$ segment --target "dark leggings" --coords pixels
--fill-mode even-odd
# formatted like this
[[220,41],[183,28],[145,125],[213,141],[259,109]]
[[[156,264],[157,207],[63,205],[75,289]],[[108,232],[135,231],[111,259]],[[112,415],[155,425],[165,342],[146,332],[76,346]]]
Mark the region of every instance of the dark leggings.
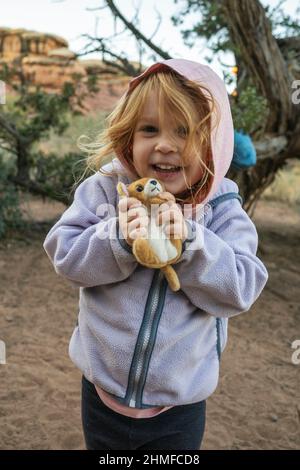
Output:
[[133,418],[122,415],[108,408],[101,400],[93,384],[83,377],[82,382],[82,419],[84,435],[87,449],[94,450],[199,450],[201,445],[205,426],[205,413],[206,405],[205,401],[184,405],[176,406],[152,418]]

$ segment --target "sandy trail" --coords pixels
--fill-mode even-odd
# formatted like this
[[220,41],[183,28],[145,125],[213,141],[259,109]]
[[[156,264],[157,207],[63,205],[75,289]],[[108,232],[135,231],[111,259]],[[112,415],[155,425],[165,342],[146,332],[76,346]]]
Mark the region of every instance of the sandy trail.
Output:
[[[279,203],[260,201],[254,219],[259,233],[262,251],[258,254],[268,267],[270,278],[268,284],[262,295],[249,312],[230,320],[229,341],[222,359],[221,376],[217,391],[208,401],[207,425],[203,449],[300,449],[300,365],[292,365],[292,341],[300,338],[300,293],[299,289],[300,273],[300,215],[296,210]],[[77,290],[71,287],[69,283],[56,275],[42,248],[45,233],[37,231],[30,236],[0,244],[0,299],[0,339],[5,340],[7,351],[7,364],[0,366],[1,377],[0,394],[0,449],[84,449],[80,417],[80,373],[71,362],[68,356],[68,342],[76,321],[78,306]],[[33,198],[31,208],[36,220],[43,219],[46,212],[50,218],[58,216],[62,208],[59,204],[45,203]]]

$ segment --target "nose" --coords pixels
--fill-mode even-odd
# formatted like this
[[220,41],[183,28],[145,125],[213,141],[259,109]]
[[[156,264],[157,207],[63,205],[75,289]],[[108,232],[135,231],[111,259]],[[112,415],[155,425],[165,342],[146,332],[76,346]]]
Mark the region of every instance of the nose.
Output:
[[159,137],[159,141],[156,143],[155,147],[155,151],[159,151],[162,153],[177,152],[177,146],[175,142],[170,139],[167,135],[162,135]]
[[155,186],[157,185],[157,181],[155,180],[151,180],[150,183],[151,184]]

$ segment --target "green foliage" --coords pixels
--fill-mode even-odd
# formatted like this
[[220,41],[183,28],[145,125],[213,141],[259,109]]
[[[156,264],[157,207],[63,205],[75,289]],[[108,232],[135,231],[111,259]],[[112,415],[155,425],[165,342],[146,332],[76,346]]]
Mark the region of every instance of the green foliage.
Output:
[[40,140],[33,146],[33,152],[47,154],[54,153],[61,156],[68,153],[74,153],[78,152],[77,141],[81,135],[86,135],[94,141],[102,130],[104,126],[104,120],[108,112],[100,111],[94,114],[82,115],[74,115],[73,113],[69,113],[66,117],[68,126],[62,135],[58,135],[54,129],[51,129],[48,137]]
[[[229,71],[229,66],[222,63],[220,59],[223,53],[231,52],[234,54],[236,65],[243,65],[243,60],[238,46],[231,41],[229,33],[228,26],[223,10],[222,2],[215,0],[174,0],[175,4],[181,5],[181,10],[171,18],[174,26],[182,26],[181,34],[186,45],[190,47],[195,47],[195,44],[200,41],[212,52],[205,58],[209,63],[217,57],[219,61],[224,67],[223,74],[225,83],[230,86],[236,81],[236,77]],[[267,101],[262,97],[249,78],[246,83],[244,79],[241,87],[239,81],[237,87],[239,91],[238,95],[232,98],[232,109],[235,128],[257,136],[263,130],[269,110],[268,111]],[[280,0],[276,6],[272,8],[269,6],[264,7],[266,14],[270,21],[273,33],[278,38],[283,32],[285,36],[295,34],[299,34],[300,29],[299,18],[295,17],[293,18],[284,12],[284,5],[287,0]],[[300,6],[297,11],[299,15]],[[183,27],[188,24],[188,28]]]
[[21,145],[28,150],[33,142],[48,136],[50,130],[53,129],[59,134],[63,133],[67,126],[66,115],[71,110],[71,101],[75,93],[75,86],[71,83],[66,83],[63,88],[61,94],[55,93],[47,93],[37,86],[31,86],[24,78],[19,71],[11,67],[3,66],[0,71],[0,80],[9,83],[19,75],[19,82],[13,83],[14,97],[8,101],[7,105],[2,105],[0,114],[2,126],[0,124],[0,141],[4,142],[11,152],[17,153],[19,145]]
[[237,130],[241,130],[252,135],[260,129],[264,127],[264,124],[268,115],[268,107],[266,99],[259,95],[258,96],[257,90],[254,86],[248,84],[236,97],[232,97],[232,101],[231,105],[234,127]]
[[6,149],[17,155],[21,147],[24,153],[30,153],[32,145],[42,139],[46,139],[51,131],[58,135],[62,135],[69,125],[68,118],[70,114],[75,115],[81,114],[84,108],[83,104],[83,100],[88,93],[93,93],[98,90],[94,79],[90,79],[87,84],[87,89],[80,87],[82,78],[80,74],[73,74],[73,82],[68,82],[64,84],[61,92],[57,93],[49,93],[42,90],[41,87],[31,84],[28,78],[24,76],[21,65],[17,66],[0,65],[0,80],[12,84],[13,92],[13,96],[9,98],[6,105],[1,106],[0,111],[0,144],[5,144]]
[[15,165],[12,159],[6,159],[3,154],[0,154],[0,239],[6,234],[9,229],[21,228],[23,225],[22,216],[19,207],[19,196],[18,191],[14,184],[10,182],[10,178],[15,172]]
[[277,5],[273,8],[269,5],[264,8],[267,15],[270,21],[273,33],[276,38],[297,35],[299,35],[300,31],[300,21],[299,17],[300,13],[300,5],[296,10],[295,15],[293,18],[289,15],[285,13],[284,8],[282,8],[286,2],[286,0],[280,0]]
[[[46,155],[39,153],[30,155],[30,180],[37,192],[52,199],[60,201],[68,205],[71,202],[75,188],[74,183],[79,180],[85,169],[85,160],[77,153],[69,153],[63,156],[58,156],[53,153]],[[4,237],[9,229],[23,229],[27,223],[22,219],[22,212],[20,209],[19,191],[14,183],[14,178],[16,174],[16,159],[9,155],[0,154],[0,238]],[[85,177],[89,176],[92,173],[86,172]]]
[[[31,178],[39,187],[44,194],[51,198],[62,201],[67,204],[71,202],[74,183],[79,180],[85,169],[85,159],[77,153],[69,153],[63,156],[58,156],[53,153],[46,155],[39,153],[31,155],[31,169],[30,174]],[[90,172],[86,175],[89,176]]]
[[178,14],[171,17],[172,22],[176,26],[184,24],[186,17],[192,14],[196,21],[188,22],[189,26],[192,22],[192,28],[185,29],[181,31],[184,42],[189,48],[194,47],[195,43],[199,38],[205,40],[205,46],[211,50],[211,54],[205,58],[209,63],[212,61],[215,54],[223,51],[234,50],[234,45],[230,39],[227,26],[227,22],[222,10],[222,2],[215,0],[174,0],[175,4],[179,3],[182,5],[182,9]]
[[[218,0],[174,0],[174,3],[181,5],[181,10],[170,18],[175,26],[182,26],[186,22],[190,27],[181,31],[184,42],[188,47],[194,47],[196,42],[200,39],[205,39],[205,46],[211,50],[211,54],[205,59],[210,63],[216,53],[232,51],[237,57],[240,56],[238,47],[233,44],[229,36],[227,22],[223,12],[222,2]],[[300,13],[300,7],[298,7],[294,18],[284,12],[284,5],[287,0],[280,0],[277,5],[273,7],[269,6],[264,7],[266,14],[270,21],[273,35],[276,37],[299,35],[300,29],[299,15]]]
[[47,140],[51,136],[62,136],[75,116],[79,116],[84,108],[83,100],[87,93],[97,92],[96,80],[90,80],[86,87],[80,88],[81,75],[72,76],[73,83],[66,83],[60,93],[47,93],[38,86],[33,85],[28,78],[24,76],[21,63],[10,66],[1,64],[0,71],[0,80],[10,84],[12,92],[7,98],[7,103],[0,108],[0,149],[2,153],[0,163],[0,238],[4,236],[9,228],[23,227],[25,223],[22,219],[22,215],[19,205],[18,187],[45,196],[67,203],[70,202],[74,180],[78,180],[84,169],[83,161],[75,151],[59,157],[57,150],[46,156],[39,148],[40,143]]

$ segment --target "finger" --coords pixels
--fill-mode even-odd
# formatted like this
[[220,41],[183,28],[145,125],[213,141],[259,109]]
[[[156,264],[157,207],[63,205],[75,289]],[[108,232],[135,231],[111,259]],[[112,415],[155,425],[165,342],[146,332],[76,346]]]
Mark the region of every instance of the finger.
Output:
[[139,218],[148,216],[146,209],[144,207],[140,207],[138,208],[132,208],[128,210],[127,214],[128,218],[128,222],[136,218]]
[[165,226],[164,231],[167,236],[171,236],[176,239],[185,239],[186,237],[186,233],[184,225],[180,223],[175,223],[177,224],[172,224]]
[[132,220],[129,224],[128,222],[128,233],[131,234],[131,232],[140,227],[140,219],[136,219]]
[[160,198],[172,201],[175,201],[176,200],[173,194],[172,194],[168,192],[163,192],[159,194],[159,196]]
[[164,203],[158,206],[156,211],[151,212],[151,216],[154,216],[156,221],[157,222],[161,214],[169,213],[171,209],[176,209],[176,207],[173,207],[169,204],[171,203]]
[[139,218],[140,222],[140,226],[143,227],[148,227],[149,223],[149,219],[148,215],[144,216]]
[[127,211],[127,198],[123,197],[125,198],[123,198],[119,201],[118,206],[119,212],[123,212]]
[[129,208],[142,206],[142,202],[138,200],[139,199],[133,197],[129,197],[128,200],[128,204]]
[[127,225],[128,220],[127,213],[128,212],[124,212],[120,211],[119,214],[119,222],[121,226],[123,226]]
[[139,202],[136,198],[128,197],[123,197],[119,202],[118,206],[120,211],[123,212],[127,212],[130,208],[137,207],[141,206],[142,205],[140,201]]
[[147,232],[146,228],[142,227],[143,228],[133,230],[129,235],[131,239],[135,240],[139,238],[145,237],[147,236]]
[[148,217],[143,217],[145,218],[139,218],[135,219],[128,224],[128,231],[129,233],[135,229],[138,228],[146,228],[148,225]]
[[177,203],[175,203],[172,201],[167,201],[164,203],[160,204],[158,209],[158,213],[160,213],[171,210],[177,211],[181,213],[182,213],[181,209],[178,207]]
[[182,217],[182,215],[178,213],[179,212],[175,209],[170,209],[167,211],[165,211],[161,213],[158,215],[156,220],[158,225],[174,222],[180,221],[180,220]]
[[166,200],[166,201],[160,204],[159,206],[159,210],[162,211],[168,209],[174,205],[175,204],[174,201],[168,200]]
[[123,212],[127,212],[130,206],[129,207],[129,202],[127,197],[123,197],[119,202],[118,206],[119,210],[119,211]]

